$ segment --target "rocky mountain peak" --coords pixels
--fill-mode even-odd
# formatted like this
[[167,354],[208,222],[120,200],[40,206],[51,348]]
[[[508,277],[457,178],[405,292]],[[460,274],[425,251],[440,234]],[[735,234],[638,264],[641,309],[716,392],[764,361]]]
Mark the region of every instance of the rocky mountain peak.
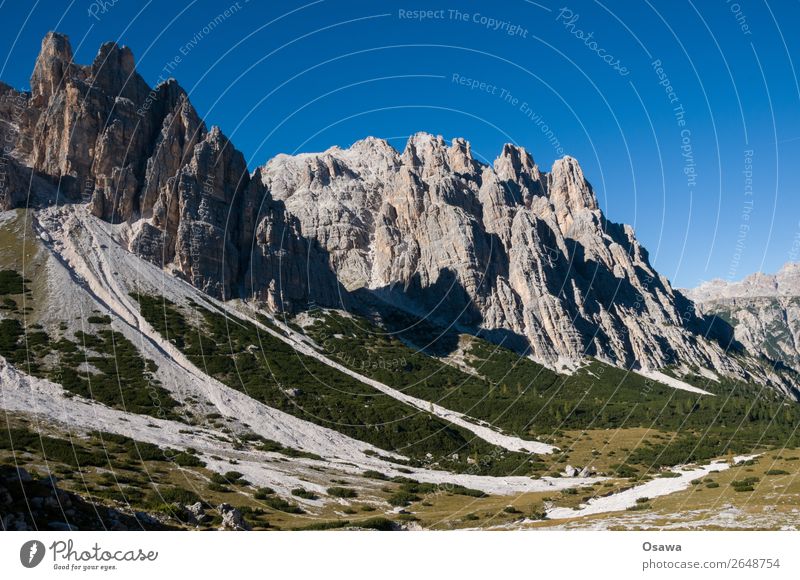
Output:
[[107,42],[102,44],[92,64],[92,71],[99,71],[102,67],[107,66],[115,72],[121,75],[131,75],[135,70],[135,60],[132,52],[129,47],[113,42]]
[[697,287],[682,291],[693,300],[701,303],[732,299],[738,299],[790,297],[800,296],[800,262],[788,262],[777,272],[773,274],[760,272],[754,273],[739,281],[730,281],[719,279],[704,282]]
[[735,282],[718,279],[706,282],[695,288],[680,291],[696,303],[703,314],[716,316],[730,322],[734,329],[734,337],[749,353],[757,353],[769,360],[800,368],[800,267],[800,263],[790,261],[774,274],[757,272]]
[[89,82],[95,87],[100,89],[106,93],[120,97],[136,100],[142,97],[142,91],[148,92],[149,88],[136,72],[134,55],[127,46],[121,46],[113,42],[107,42],[101,46],[89,70],[90,77]]
[[594,210],[598,209],[598,204],[591,186],[584,176],[582,169],[576,159],[569,155],[555,161],[551,171],[548,175],[548,191],[554,204],[563,205],[574,211],[584,208]]
[[554,162],[553,167],[547,178],[547,191],[552,204],[555,208],[558,221],[562,231],[566,232],[573,223],[575,214],[584,209],[597,210],[598,206],[592,187],[585,178],[582,170],[577,160],[571,156],[566,156]]
[[382,154],[391,156],[399,154],[385,139],[369,136],[353,143],[349,149],[355,152],[367,154],[376,152]]
[[501,153],[494,162],[493,167],[498,179],[505,184],[516,203],[524,204],[526,207],[530,207],[533,197],[545,195],[546,187],[546,182],[543,176],[530,153],[521,147],[508,143],[504,145]]
[[[505,143],[500,155],[495,162],[495,170],[500,174],[504,171],[510,169],[512,175],[517,176],[523,173],[531,174],[539,171],[531,155],[524,147],[520,147],[513,144]],[[509,175],[503,175],[503,177],[508,179]]]
[[33,96],[41,98],[45,101],[56,91],[72,64],[73,55],[69,38],[65,35],[55,32],[49,32],[42,41],[41,49],[36,61],[30,81]]
[[424,174],[430,173],[440,169],[445,170],[449,169],[448,161],[447,146],[442,136],[437,136],[424,132],[419,132],[410,137],[404,150],[401,156],[403,164],[419,170]]
[[454,138],[451,142],[451,144],[447,151],[448,163],[452,171],[458,174],[467,175],[472,175],[478,173],[480,164],[472,157],[471,144],[463,138]]

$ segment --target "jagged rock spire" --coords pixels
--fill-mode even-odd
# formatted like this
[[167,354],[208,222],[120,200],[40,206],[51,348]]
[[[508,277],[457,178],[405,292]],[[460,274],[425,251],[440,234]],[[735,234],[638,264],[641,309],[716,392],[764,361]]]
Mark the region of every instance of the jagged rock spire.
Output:
[[46,102],[49,98],[60,86],[65,75],[69,73],[73,56],[70,42],[68,36],[55,32],[49,32],[42,41],[41,49],[36,61],[30,81],[32,96]]
[[548,175],[547,184],[547,189],[549,197],[556,210],[557,219],[564,233],[568,230],[572,223],[574,214],[582,209],[597,210],[598,206],[592,187],[585,178],[582,170],[577,160],[570,156],[566,156],[554,162],[552,170]]

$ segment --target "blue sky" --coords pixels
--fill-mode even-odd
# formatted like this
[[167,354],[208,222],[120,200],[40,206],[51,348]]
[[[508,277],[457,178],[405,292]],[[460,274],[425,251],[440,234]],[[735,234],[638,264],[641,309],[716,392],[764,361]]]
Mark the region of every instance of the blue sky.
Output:
[[321,0],[317,2],[195,1],[157,2],[109,1],[103,2],[1,2],[0,79],[25,89],[43,35],[54,28],[70,36],[78,63],[90,63],[102,41],[114,40],[132,47],[141,74],[151,84],[169,76],[177,77],[208,124],[219,125],[245,155],[252,169],[280,152],[317,151],[375,134],[401,150],[408,135],[420,131],[469,139],[477,156],[491,162],[506,141],[525,146],[545,171],[564,153],[578,158],[610,220],[632,224],[658,270],[679,286],[691,286],[710,278],[738,279],[756,270],[775,271],[788,259],[800,260],[800,90],[795,65],[800,65],[799,1],[620,1],[536,0],[418,2]]

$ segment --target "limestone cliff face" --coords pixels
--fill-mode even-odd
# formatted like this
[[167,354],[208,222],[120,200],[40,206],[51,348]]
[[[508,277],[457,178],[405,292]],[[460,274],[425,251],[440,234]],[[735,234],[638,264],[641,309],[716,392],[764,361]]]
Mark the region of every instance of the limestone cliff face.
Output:
[[593,191],[576,160],[568,156],[555,162],[550,173],[542,172],[526,150],[507,144],[491,167],[474,160],[468,143],[456,138],[449,146],[442,138],[422,133],[412,136],[401,154],[379,139],[368,138],[347,149],[334,148],[319,154],[279,156],[260,169],[263,185],[299,220],[302,235],[317,242],[340,281],[350,290],[366,289],[395,303],[465,327],[479,327],[506,339],[523,338],[536,358],[548,362],[594,356],[619,363],[656,367],[679,362],[734,371],[719,346],[697,336],[695,327],[703,325],[689,302],[675,295],[668,281],[654,271],[630,227],[608,222],[600,211]]
[[[91,66],[75,65],[68,37],[50,32],[44,39],[31,79],[31,93],[24,93],[0,84],[0,134],[5,144],[0,209],[7,209],[41,201],[45,191],[50,195],[46,201],[84,201],[95,216],[120,226],[121,241],[141,256],[168,269],[215,296],[227,298],[241,293],[246,279],[249,292],[281,308],[291,299],[298,304],[309,301],[308,291],[291,286],[283,298],[274,266],[272,242],[290,249],[284,263],[294,261],[293,251],[298,252],[297,262],[308,261],[306,242],[299,239],[291,217],[272,201],[261,183],[253,183],[242,155],[216,127],[208,130],[181,87],[173,79],[151,89],[136,71],[132,51],[112,43],[103,44]],[[307,288],[306,280],[297,273],[288,282]]]
[[682,291],[697,303],[703,312],[723,318],[733,324],[735,337],[749,352],[761,354],[776,362],[787,364],[795,368],[800,368],[800,263],[788,263],[774,275],[756,273],[739,282],[727,282],[720,279],[705,283],[694,289]]
[[578,162],[569,156],[556,161],[549,172],[542,171],[525,149],[507,144],[491,166],[474,160],[469,143],[420,133],[411,137],[401,153],[380,139],[367,138],[346,149],[334,148],[319,154],[279,155],[251,176],[243,156],[217,128],[208,129],[179,85],[173,79],[151,89],[136,71],[132,51],[111,42],[102,46],[91,65],[74,64],[68,38],[55,32],[46,35],[31,78],[30,94],[0,84],[0,133],[4,141],[0,209],[60,201],[81,202],[98,218],[114,224],[115,234],[126,247],[214,296],[256,298],[276,310],[299,311],[312,305],[349,306],[362,294],[465,329],[478,329],[551,364],[594,356],[620,364],[660,367],[670,364],[698,365],[741,376],[742,368],[713,341],[704,338],[706,321],[654,271],[631,228],[606,221]]

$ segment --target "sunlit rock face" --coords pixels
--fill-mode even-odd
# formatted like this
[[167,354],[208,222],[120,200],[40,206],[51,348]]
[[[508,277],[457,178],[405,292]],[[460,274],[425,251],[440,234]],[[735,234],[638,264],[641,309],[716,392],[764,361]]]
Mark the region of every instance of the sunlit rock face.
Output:
[[9,144],[0,199],[3,210],[39,200],[81,202],[98,218],[113,224],[119,240],[128,248],[214,296],[256,298],[275,310],[299,311],[314,305],[355,307],[364,295],[463,329],[479,330],[544,362],[577,361],[591,355],[618,364],[660,367],[678,362],[735,374],[741,371],[708,332],[692,303],[672,290],[668,281],[653,270],[631,227],[606,221],[578,161],[567,155],[543,172],[527,150],[508,143],[491,166],[474,159],[469,142],[421,133],[411,136],[402,152],[371,136],[345,149],[336,147],[318,154],[279,155],[251,174],[242,155],[217,127],[208,129],[174,79],[150,88],[136,71],[131,50],[113,43],[103,44],[91,65],[74,64],[68,38],[51,32],[43,41],[27,94],[0,84],[0,130]]

